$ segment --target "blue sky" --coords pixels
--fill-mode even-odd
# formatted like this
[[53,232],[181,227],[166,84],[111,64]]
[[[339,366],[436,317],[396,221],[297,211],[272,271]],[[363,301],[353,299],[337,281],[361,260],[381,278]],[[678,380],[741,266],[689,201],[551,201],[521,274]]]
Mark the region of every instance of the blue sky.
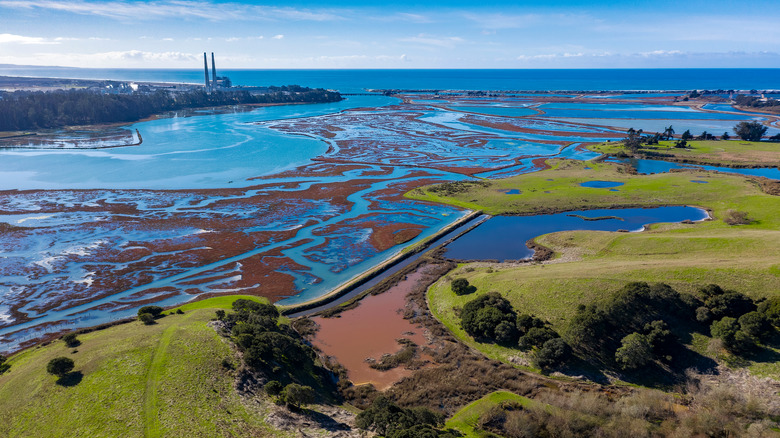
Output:
[[776,0],[740,1],[721,0],[699,1],[589,1],[579,0],[538,2],[516,1],[419,1],[389,0],[374,5],[363,0],[266,2],[179,0],[136,1],[0,0],[0,64],[149,68],[198,68],[204,51],[216,52],[222,68],[603,68],[780,67],[780,8]]

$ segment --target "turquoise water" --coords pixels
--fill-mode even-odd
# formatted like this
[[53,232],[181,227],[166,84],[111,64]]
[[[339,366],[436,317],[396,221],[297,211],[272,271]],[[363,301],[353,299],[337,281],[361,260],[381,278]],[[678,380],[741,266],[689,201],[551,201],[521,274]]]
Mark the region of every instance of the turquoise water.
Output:
[[246,178],[272,174],[307,163],[327,150],[328,144],[309,137],[287,135],[252,123],[261,121],[319,116],[361,106],[395,104],[399,99],[383,97],[352,96],[341,102],[329,104],[276,106],[258,108],[252,111],[202,116],[162,118],[128,126],[130,130],[139,129],[144,142],[139,146],[97,150],[0,150],[0,190],[17,189],[80,189],[113,188],[159,189],[241,187],[256,184]]

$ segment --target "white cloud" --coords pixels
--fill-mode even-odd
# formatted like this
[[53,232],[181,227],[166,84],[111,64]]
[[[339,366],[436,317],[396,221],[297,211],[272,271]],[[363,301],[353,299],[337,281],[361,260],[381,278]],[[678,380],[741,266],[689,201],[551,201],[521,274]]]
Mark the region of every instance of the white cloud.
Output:
[[34,37],[18,35],[4,33],[0,35],[0,44],[12,43],[19,44],[35,44],[39,45],[54,44],[58,44],[65,38],[55,38],[54,40],[38,37]]
[[399,41],[407,43],[443,48],[453,48],[457,45],[466,41],[462,38],[458,37],[436,37],[424,34],[420,34],[414,37],[401,38]]
[[53,0],[1,0],[0,7],[26,10],[41,9],[85,15],[92,15],[125,20],[138,20],[168,18],[187,19],[192,18],[212,20],[287,20],[310,21],[328,21],[339,20],[343,18],[330,10],[320,10],[298,9],[287,7],[274,7],[236,3],[214,3],[196,0],[170,0],[143,2],[135,2],[126,0],[106,1],[91,1],[77,0],[73,1]]
[[273,36],[272,39],[279,40],[283,39],[284,37],[284,35],[280,34]]
[[394,20],[399,20],[413,23],[422,24],[427,24],[435,22],[431,18],[425,15],[410,13],[398,12],[390,18]]

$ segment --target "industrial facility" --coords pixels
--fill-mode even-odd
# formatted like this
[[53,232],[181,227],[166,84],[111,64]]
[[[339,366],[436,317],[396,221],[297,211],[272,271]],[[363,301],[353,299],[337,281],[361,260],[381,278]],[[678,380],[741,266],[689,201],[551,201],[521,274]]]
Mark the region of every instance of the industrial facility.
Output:
[[204,60],[205,88],[209,93],[220,89],[231,88],[232,84],[229,78],[225,76],[219,77],[217,75],[214,52],[211,53],[212,72],[210,80],[207,53],[203,52]]

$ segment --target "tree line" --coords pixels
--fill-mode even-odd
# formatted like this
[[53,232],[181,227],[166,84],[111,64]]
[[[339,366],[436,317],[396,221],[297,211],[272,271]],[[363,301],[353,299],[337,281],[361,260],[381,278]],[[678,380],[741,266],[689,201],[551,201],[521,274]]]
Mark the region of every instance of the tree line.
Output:
[[242,90],[217,91],[210,93],[200,90],[173,93],[166,90],[158,90],[152,93],[112,94],[105,94],[84,90],[68,90],[49,92],[35,92],[19,91],[0,94],[0,131],[13,131],[106,123],[123,123],[132,122],[163,112],[194,108],[243,104],[290,103],[320,103],[341,101],[341,95],[337,92],[291,85],[280,87],[270,87],[267,93],[255,94]]

